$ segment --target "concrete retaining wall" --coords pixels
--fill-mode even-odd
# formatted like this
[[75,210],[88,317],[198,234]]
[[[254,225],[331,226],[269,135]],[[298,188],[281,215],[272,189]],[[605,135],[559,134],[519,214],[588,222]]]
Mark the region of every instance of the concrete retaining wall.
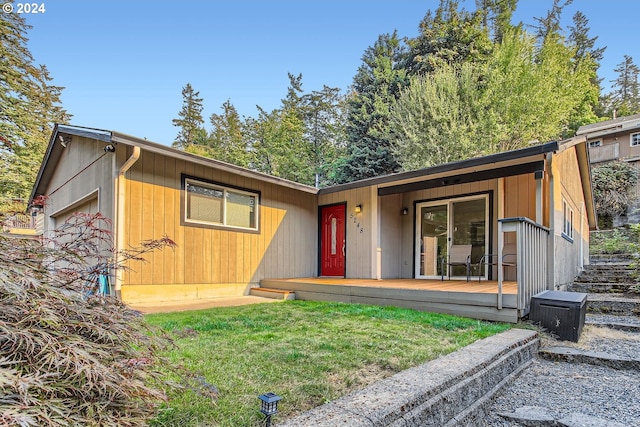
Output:
[[476,419],[484,416],[484,409],[489,406],[493,395],[529,364],[539,348],[539,341],[534,331],[513,329],[503,333],[481,340],[458,351],[422,365],[399,373],[339,399],[311,410],[277,425],[283,427],[305,427],[309,426],[324,427],[344,426],[355,427],[390,426],[399,427],[422,426],[454,426],[477,425]]

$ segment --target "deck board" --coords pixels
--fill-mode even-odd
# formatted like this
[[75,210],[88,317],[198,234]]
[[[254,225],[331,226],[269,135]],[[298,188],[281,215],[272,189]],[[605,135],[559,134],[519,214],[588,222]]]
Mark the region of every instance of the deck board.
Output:
[[[271,282],[278,281],[294,283],[321,284],[327,285],[372,287],[398,289],[410,289],[449,292],[488,293],[498,294],[498,285],[497,281],[484,281],[471,280],[468,282],[465,280],[445,280],[413,279],[385,279],[381,280],[369,279],[353,279],[320,277],[318,278],[298,278],[276,279],[267,279]],[[514,281],[505,281],[503,284],[503,294],[517,294],[517,283]]]
[[497,309],[498,295],[498,285],[496,281],[437,280],[415,279],[387,279],[383,280],[367,279],[350,279],[322,277],[318,278],[303,278],[261,279],[261,287],[287,290],[295,293],[296,299],[382,305],[390,305],[428,311],[453,314],[486,320],[517,322],[518,318],[517,301],[517,282],[504,282],[503,287],[503,309]]

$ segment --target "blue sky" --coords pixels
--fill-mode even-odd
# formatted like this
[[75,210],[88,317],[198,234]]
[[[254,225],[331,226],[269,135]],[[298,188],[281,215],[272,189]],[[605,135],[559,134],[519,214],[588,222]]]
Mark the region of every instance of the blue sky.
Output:
[[[347,89],[360,64],[363,51],[375,42],[378,35],[396,30],[401,37],[415,37],[418,33],[418,25],[428,10],[437,8],[438,0],[302,0],[292,1],[202,0],[147,1],[93,0],[44,0],[46,13],[25,15],[33,28],[29,33],[29,48],[37,63],[46,65],[54,79],[54,84],[66,87],[62,96],[63,106],[74,116],[71,124],[113,130],[170,145],[179,130],[171,124],[182,106],[181,88],[187,83],[191,84],[204,100],[205,127],[209,129],[209,115],[221,112],[221,105],[229,98],[242,116],[256,116],[256,104],[269,111],[278,107],[288,85],[287,73],[302,74],[304,91],[320,90],[325,85]],[[563,15],[565,28],[576,10],[580,10],[589,18],[592,36],[598,35],[598,47],[607,46],[600,71],[605,85],[615,77],[613,70],[626,54],[632,56],[636,64],[640,64],[640,34],[637,30],[640,5],[639,0],[574,0]],[[520,0],[513,22],[535,23],[533,17],[543,17],[554,0]],[[471,0],[462,3],[473,9],[475,3]]]

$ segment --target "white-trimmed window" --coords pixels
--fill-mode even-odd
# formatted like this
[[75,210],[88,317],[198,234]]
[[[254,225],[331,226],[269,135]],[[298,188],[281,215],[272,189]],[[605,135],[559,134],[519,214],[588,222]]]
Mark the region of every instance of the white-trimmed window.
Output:
[[563,235],[567,237],[572,240],[573,238],[573,210],[567,201],[563,199],[563,224],[562,231]]
[[594,148],[602,146],[602,140],[594,140],[589,142],[589,148]]
[[215,183],[209,183],[184,177],[185,202],[184,219],[186,223],[218,226],[251,230],[258,230],[258,222],[259,194],[243,189],[232,188]]
[[634,133],[630,135],[630,146],[640,146],[640,133]]

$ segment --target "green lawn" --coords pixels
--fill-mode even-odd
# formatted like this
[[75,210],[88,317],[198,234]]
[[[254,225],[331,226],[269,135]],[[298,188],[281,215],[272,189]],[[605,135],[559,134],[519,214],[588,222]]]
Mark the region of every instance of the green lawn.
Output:
[[[257,396],[268,391],[283,396],[275,422],[330,401],[382,378],[456,350],[477,340],[507,330],[509,325],[390,307],[299,301],[219,308],[198,311],[148,315],[147,321],[171,333],[177,346],[166,355],[171,365],[182,366],[219,390],[218,399],[212,399],[200,380],[192,379],[190,388],[168,391],[169,399],[154,422],[154,426],[258,426],[262,420]],[[171,378],[178,384],[180,378]]]

